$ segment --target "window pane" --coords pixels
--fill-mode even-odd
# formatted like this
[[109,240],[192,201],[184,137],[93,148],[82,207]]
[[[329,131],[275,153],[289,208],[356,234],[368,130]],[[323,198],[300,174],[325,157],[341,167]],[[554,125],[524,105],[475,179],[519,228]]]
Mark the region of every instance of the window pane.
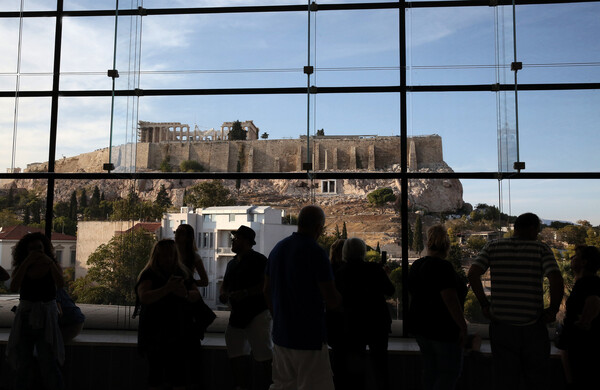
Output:
[[223,14],[175,16],[148,16],[144,18],[141,66],[144,73],[141,82],[141,88],[204,88],[295,87],[307,85],[302,70],[306,62],[306,15],[302,13],[245,13],[241,14]]
[[600,43],[594,37],[600,35],[600,26],[598,22],[600,15],[600,2],[592,3],[518,6],[517,11],[517,21],[518,61],[522,61],[524,70],[519,72],[519,83],[568,83],[597,82],[600,76]]
[[597,127],[600,122],[600,90],[587,90],[585,91],[561,91],[519,92],[520,141],[521,160],[526,162],[526,171],[537,172],[543,171],[556,172],[584,172],[597,171],[600,166],[600,156],[597,152],[597,147],[600,143],[600,134]]
[[495,42],[496,38],[494,29],[495,13],[495,7],[457,7],[455,8],[414,8],[407,11],[407,64],[409,72],[407,78],[407,82],[412,85],[479,84],[492,84],[496,82],[495,65]]
[[[47,171],[47,164],[49,140],[50,114],[51,98],[20,98],[16,100],[12,98],[0,98],[0,106],[1,118],[0,137],[3,141],[0,145],[0,166],[4,168],[10,168],[13,160],[16,168],[32,171]],[[18,116],[15,123],[15,104],[18,104]]]
[[398,32],[398,10],[368,10],[359,12],[355,11],[323,12],[315,14],[311,34],[315,35],[314,48],[311,53],[316,72],[312,84],[322,87],[339,86],[398,85],[400,79],[398,51],[399,47]]
[[414,93],[410,95],[409,108],[409,135],[414,136],[429,134],[438,134],[441,138],[443,146],[443,161],[456,172],[466,172],[497,171],[498,167],[496,108],[496,99],[495,94],[487,92],[481,93],[471,92],[449,93]]

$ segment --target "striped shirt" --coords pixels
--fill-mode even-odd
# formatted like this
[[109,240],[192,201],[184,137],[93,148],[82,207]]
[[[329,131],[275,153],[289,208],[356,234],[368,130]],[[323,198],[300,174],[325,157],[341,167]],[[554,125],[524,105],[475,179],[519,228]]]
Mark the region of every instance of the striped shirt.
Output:
[[542,242],[512,238],[490,241],[479,254],[474,263],[486,271],[490,268],[491,286],[490,310],[493,317],[502,322],[517,325],[526,325],[534,323],[539,319],[544,308],[543,295],[543,278],[553,271],[560,271],[550,248]]

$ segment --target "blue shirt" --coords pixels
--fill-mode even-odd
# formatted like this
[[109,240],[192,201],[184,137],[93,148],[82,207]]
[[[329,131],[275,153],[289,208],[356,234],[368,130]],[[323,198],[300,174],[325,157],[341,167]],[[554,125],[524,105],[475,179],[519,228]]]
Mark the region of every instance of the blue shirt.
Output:
[[270,279],[270,285],[273,308],[273,342],[280,346],[292,349],[309,350],[320,350],[326,341],[325,306],[318,283],[333,281],[333,272],[327,254],[313,238],[296,233],[280,241],[270,253],[266,269],[266,274]]

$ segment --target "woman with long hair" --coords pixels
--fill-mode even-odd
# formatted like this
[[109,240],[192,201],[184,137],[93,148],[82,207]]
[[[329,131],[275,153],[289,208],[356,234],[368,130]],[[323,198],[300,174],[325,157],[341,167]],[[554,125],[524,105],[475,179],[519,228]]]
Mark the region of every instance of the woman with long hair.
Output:
[[20,301],[10,334],[7,349],[8,359],[16,370],[16,388],[21,389],[28,388],[28,382],[31,378],[30,371],[34,365],[34,349],[37,353],[37,359],[44,385],[48,389],[62,389],[63,385],[59,365],[64,362],[64,347],[58,323],[58,309],[56,301],[57,288],[62,288],[64,284],[62,270],[56,259],[54,249],[49,239],[41,233],[29,233],[18,242],[13,251],[13,270],[10,288],[12,292],[18,292]]
[[200,287],[206,287],[209,283],[207,274],[201,258],[197,252],[197,247],[195,239],[195,233],[193,227],[188,224],[182,224],[175,230],[175,241],[179,259],[192,275],[195,270],[200,278],[195,280],[196,285]]
[[158,389],[165,385],[177,389],[183,389],[193,382],[191,374],[194,370],[195,360],[200,344],[199,340],[193,333],[191,304],[201,299],[199,292],[193,283],[188,270],[178,259],[174,240],[161,240],[155,244],[148,262],[139,275],[136,290],[141,307],[138,334],[138,350],[148,359],[149,371],[148,384],[151,389]]
[[450,242],[446,229],[441,225],[434,225],[427,231],[427,255],[413,263],[408,274],[408,287],[411,297],[411,301],[406,322],[409,332],[415,335],[422,354],[423,366],[423,382],[425,390],[440,389],[453,390],[462,370],[463,348],[467,335],[467,327],[463,312],[464,301],[468,290],[466,285],[456,272],[450,262],[446,260],[450,247]]

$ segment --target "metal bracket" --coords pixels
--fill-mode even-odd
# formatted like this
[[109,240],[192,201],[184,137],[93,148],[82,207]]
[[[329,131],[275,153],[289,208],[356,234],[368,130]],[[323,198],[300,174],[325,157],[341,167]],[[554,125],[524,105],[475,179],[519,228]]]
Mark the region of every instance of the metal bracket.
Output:
[[303,163],[302,165],[302,169],[308,171],[312,170],[312,163],[308,162],[310,163]]
[[144,93],[142,89],[141,89],[138,88],[134,89],[136,96],[141,97],[139,96],[144,96]]
[[147,16],[148,12],[147,14],[147,9],[141,6],[139,6],[138,9],[138,14],[141,16]]
[[311,2],[309,9],[314,12],[318,11],[318,7],[317,3],[313,1],[314,2]]
[[500,84],[498,83],[496,83],[491,85],[491,91],[496,92],[500,91]]
[[310,86],[309,91],[310,94],[317,94],[317,87],[313,85],[314,86]]
[[309,65],[310,66],[304,66],[303,69],[303,73],[308,75],[313,74],[314,70],[314,67]]
[[515,71],[522,70],[523,66],[522,62],[512,62],[511,65],[511,71]]
[[111,171],[115,169],[114,164],[112,163],[104,163],[103,166],[103,170],[107,171]]
[[113,79],[118,78],[119,78],[119,73],[117,69],[109,69],[107,72],[107,76],[113,78]]
[[520,172],[520,171],[525,169],[525,162],[517,161],[513,163],[513,169],[514,169]]

